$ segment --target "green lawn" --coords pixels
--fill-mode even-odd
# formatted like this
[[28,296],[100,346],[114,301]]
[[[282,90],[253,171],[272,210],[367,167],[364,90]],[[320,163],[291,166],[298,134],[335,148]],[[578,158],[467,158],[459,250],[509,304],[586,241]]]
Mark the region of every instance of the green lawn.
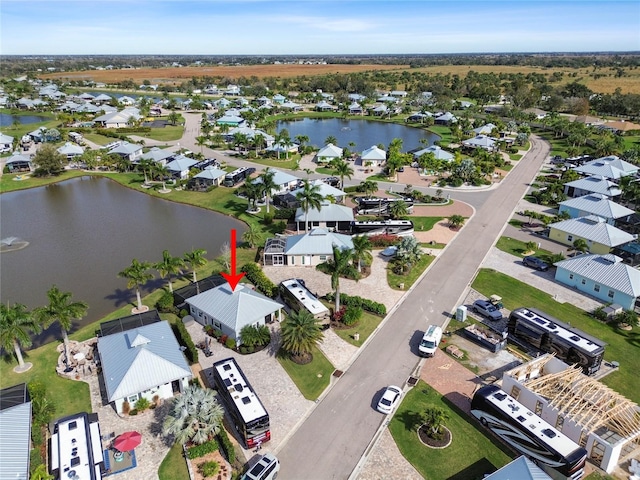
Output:
[[[338,329],[333,330],[336,334],[344,340],[353,345],[359,347],[364,343],[382,321],[381,317],[365,311],[362,317],[358,323],[350,328]],[[359,340],[356,341],[353,337],[355,333],[359,333]]]
[[190,480],[190,478],[185,459],[184,459],[182,446],[178,443],[175,443],[166,455],[158,469],[158,475],[160,480]]
[[[526,243],[522,241],[508,237],[500,237],[496,245],[497,248],[516,257],[523,257],[524,253],[527,252]],[[554,253],[545,249],[539,249],[535,248],[535,255],[552,264],[551,259]]]
[[437,223],[444,219],[444,217],[408,217],[408,219],[412,221],[414,225],[414,231],[428,231],[432,229]]
[[[483,474],[495,471],[512,460],[502,449],[502,445],[485,433],[479,425],[421,380],[417,385],[408,392],[391,421],[389,429],[401,453],[418,471],[426,479],[434,480],[457,479],[481,479]],[[447,411],[449,418],[444,424],[451,432],[453,437],[451,445],[444,449],[432,449],[422,444],[417,435],[417,429],[421,423],[420,416],[429,406],[439,406]]]
[[288,159],[283,155],[281,159],[273,158],[252,158],[246,159],[254,163],[271,167],[279,169],[283,169],[296,170],[300,159],[300,155],[290,155]]
[[330,382],[330,378],[335,368],[317,347],[312,350],[313,355],[313,359],[309,364],[301,365],[297,364],[290,359],[281,351],[277,356],[278,360],[303,395],[306,399],[315,401],[328,386]]
[[597,321],[586,312],[568,303],[560,303],[554,300],[552,295],[532,287],[516,279],[490,269],[481,269],[471,287],[487,296],[494,294],[500,295],[506,308],[510,310],[523,306],[538,308],[557,318],[594,336],[606,342],[605,359],[620,362],[620,368],[602,379],[603,383],[636,403],[640,403],[640,391],[637,387],[637,373],[640,369],[640,328],[635,327],[630,331],[619,330],[610,325]]
[[329,167],[318,167],[315,169],[316,173],[328,175],[334,175],[335,170]]
[[[406,290],[410,288],[429,265],[433,261],[435,257],[424,253],[418,263],[412,267],[408,274],[404,275],[393,274],[391,262],[387,268],[387,282],[390,287],[396,290]],[[404,284],[404,288],[400,289],[400,284]]]
[[427,128],[427,131],[434,133],[441,137],[437,143],[445,148],[449,144],[454,142],[453,138],[451,134],[451,129],[446,126],[433,125]]
[[152,139],[158,141],[171,141],[180,140],[184,133],[184,127],[180,125],[172,126],[173,125],[168,125],[163,128],[152,128],[149,133],[139,134],[131,134],[143,137]]
[[86,133],[82,135],[85,137],[84,138],[88,140],[89,141],[101,146],[104,146],[114,141],[114,138],[94,133]]
[[24,173],[12,174],[3,174],[0,178],[0,192],[3,193],[48,185],[54,183],[85,175],[88,173],[77,170],[65,170],[61,175],[54,177],[35,177],[31,176],[25,179],[19,181],[15,180],[16,176],[24,176]]

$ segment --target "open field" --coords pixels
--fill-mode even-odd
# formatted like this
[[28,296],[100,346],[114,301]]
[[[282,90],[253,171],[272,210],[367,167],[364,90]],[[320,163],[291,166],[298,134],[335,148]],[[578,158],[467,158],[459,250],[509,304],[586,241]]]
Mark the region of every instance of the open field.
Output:
[[[537,66],[479,65],[443,65],[411,68],[407,65],[352,64],[303,65],[298,64],[284,65],[267,64],[261,65],[143,68],[136,69],[92,70],[72,72],[59,72],[41,75],[41,78],[76,80],[92,80],[109,84],[131,79],[139,84],[148,79],[151,83],[167,84],[176,83],[195,77],[222,77],[232,81],[241,77],[249,78],[253,77],[262,78],[271,77],[290,78],[300,76],[312,76],[341,73],[345,74],[369,71],[407,71],[411,73],[422,73],[432,75],[458,75],[464,78],[468,72],[504,74],[524,74],[537,73],[549,77],[556,72],[563,73],[562,79],[552,85],[562,85],[576,81],[585,85],[595,92],[604,93],[614,93],[616,88],[620,88],[622,93],[631,93],[640,94],[640,69],[625,69],[623,76],[618,77],[615,69],[606,67],[598,68],[549,68]],[[397,88],[404,88],[401,84]]]
[[362,65],[340,64],[312,65],[301,65],[297,64],[283,65],[268,64],[266,65],[215,66],[150,68],[107,70],[92,70],[73,72],[60,72],[42,75],[41,78],[61,78],[69,80],[93,80],[98,82],[113,83],[130,79],[141,82],[146,79],[153,83],[171,83],[194,77],[225,77],[231,79],[254,76],[259,78],[272,77],[290,78],[304,75],[311,76],[340,73],[353,73],[377,70],[404,70],[410,67],[399,65]]

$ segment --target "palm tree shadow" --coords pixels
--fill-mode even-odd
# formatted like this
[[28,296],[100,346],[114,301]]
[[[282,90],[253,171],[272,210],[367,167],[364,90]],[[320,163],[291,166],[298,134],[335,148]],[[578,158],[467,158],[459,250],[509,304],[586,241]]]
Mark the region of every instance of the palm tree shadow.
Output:
[[104,299],[114,301],[114,305],[119,308],[126,305],[135,305],[136,299],[135,291],[128,289],[124,290],[119,288],[114,290],[111,294],[105,296]]

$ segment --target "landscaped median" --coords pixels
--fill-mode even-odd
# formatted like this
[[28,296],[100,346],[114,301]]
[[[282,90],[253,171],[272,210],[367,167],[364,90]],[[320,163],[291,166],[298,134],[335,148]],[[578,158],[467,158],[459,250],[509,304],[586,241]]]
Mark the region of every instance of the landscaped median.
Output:
[[305,398],[309,400],[315,401],[329,385],[331,376],[334,370],[333,366],[320,350],[316,347],[313,347],[311,352],[313,356],[312,361],[306,364],[299,364],[290,359],[288,355],[282,351],[277,355],[277,359]]

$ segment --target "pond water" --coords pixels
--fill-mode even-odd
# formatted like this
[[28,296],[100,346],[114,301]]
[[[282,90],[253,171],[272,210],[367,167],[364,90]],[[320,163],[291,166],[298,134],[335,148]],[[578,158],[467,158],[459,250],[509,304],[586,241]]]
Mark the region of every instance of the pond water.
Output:
[[28,124],[44,122],[51,120],[49,117],[40,116],[36,115],[13,115],[4,113],[0,113],[0,127],[12,126],[14,121],[16,119],[22,124]]
[[[277,132],[287,128],[292,140],[298,135],[305,135],[309,137],[311,145],[321,149],[325,144],[325,139],[330,136],[334,136],[337,140],[340,147],[360,152],[374,145],[385,144],[385,149],[396,137],[403,140],[402,151],[406,152],[432,145],[439,139],[437,135],[418,128],[410,127],[398,124],[380,122],[368,120],[347,120],[335,118],[327,119],[320,119],[304,118],[299,120],[277,122]],[[421,144],[421,139],[427,139],[428,145]],[[355,142],[355,146],[349,146],[351,142]]]
[[[46,292],[54,283],[63,291],[72,292],[74,300],[89,303],[88,315],[77,325],[83,325],[99,319],[116,309],[135,302],[135,292],[127,288],[127,281],[116,274],[131,264],[133,258],[154,263],[162,259],[162,250],[168,249],[173,256],[181,256],[193,248],[206,250],[209,259],[219,256],[222,245],[230,240],[230,230],[235,227],[239,239],[246,228],[245,224],[225,215],[156,198],[124,187],[108,179],[86,176],[44,187],[7,193],[0,195],[0,229],[3,239],[14,237],[19,241],[29,242],[25,248],[1,253],[0,279],[1,283],[0,298],[2,302],[23,303],[30,309],[47,304]],[[56,326],[35,338],[38,345],[58,336]],[[166,280],[155,278],[142,289],[144,294],[166,284]]]

